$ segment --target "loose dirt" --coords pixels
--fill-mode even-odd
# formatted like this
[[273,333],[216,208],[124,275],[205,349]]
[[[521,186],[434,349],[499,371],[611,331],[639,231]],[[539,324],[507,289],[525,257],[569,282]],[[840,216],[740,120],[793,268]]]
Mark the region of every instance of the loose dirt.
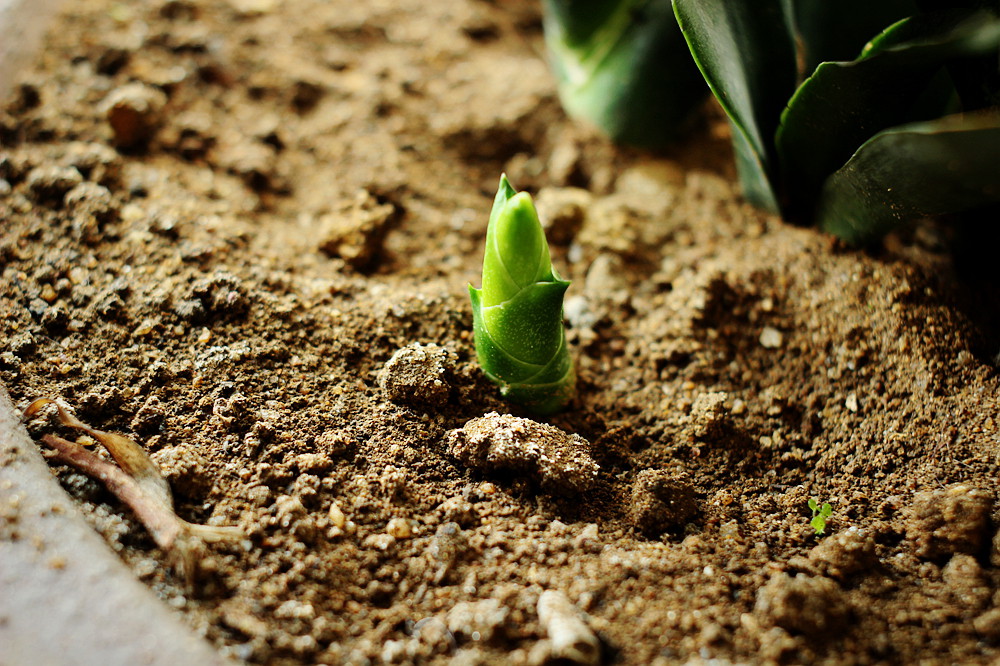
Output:
[[[252,663],[541,663],[558,657],[628,664],[699,662],[992,663],[1000,656],[1000,541],[995,490],[1000,460],[996,360],[1000,293],[992,283],[957,275],[950,231],[927,223],[863,252],[756,212],[739,199],[723,117],[710,103],[693,133],[666,155],[620,150],[562,115],[543,57],[537,5],[520,1],[151,0],[143,2],[72,2],[0,116],[0,378],[22,408],[39,396],[60,396],[89,424],[133,437],[161,464],[185,521],[243,527],[250,544],[212,544],[196,584],[190,588],[129,512],[96,482],[62,467],[52,468],[95,526],[141,579],[221,651]],[[565,309],[580,379],[576,403],[541,426],[502,401],[475,364],[466,284],[477,283],[489,206],[501,171],[538,198],[559,272],[573,281]],[[810,527],[809,498],[833,505],[824,535]],[[76,437],[40,418],[29,431]]]

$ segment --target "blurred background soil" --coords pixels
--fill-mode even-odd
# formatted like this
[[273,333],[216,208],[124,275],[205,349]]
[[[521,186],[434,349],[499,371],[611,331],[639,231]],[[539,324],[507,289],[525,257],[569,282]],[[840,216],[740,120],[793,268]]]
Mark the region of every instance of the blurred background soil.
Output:
[[[39,396],[59,396],[91,425],[135,437],[164,469],[186,520],[243,526],[252,545],[212,545],[195,587],[189,588],[129,512],[96,482],[62,467],[53,470],[108,542],[161,598],[225,653],[252,663],[542,663],[566,655],[538,606],[544,590],[560,591],[597,634],[603,663],[916,663],[994,663],[1000,653],[1000,541],[995,493],[998,467],[997,289],[964,276],[948,232],[925,223],[866,252],[843,247],[825,235],[757,213],[738,197],[724,118],[710,103],[689,136],[666,155],[621,150],[563,116],[543,57],[538,6],[528,1],[81,0],[70,5],[0,114],[0,378],[21,408]],[[501,401],[476,366],[466,284],[478,284],[486,222],[500,172],[537,197],[560,273],[573,281],[565,311],[581,380],[576,404],[548,421],[542,458],[462,455],[460,444],[499,427],[535,429],[507,418],[464,425],[493,411],[527,417]],[[567,448],[597,477],[575,476],[544,456]],[[809,498],[833,506],[825,535],[810,528]],[[29,428],[36,437],[56,427],[40,419]]]

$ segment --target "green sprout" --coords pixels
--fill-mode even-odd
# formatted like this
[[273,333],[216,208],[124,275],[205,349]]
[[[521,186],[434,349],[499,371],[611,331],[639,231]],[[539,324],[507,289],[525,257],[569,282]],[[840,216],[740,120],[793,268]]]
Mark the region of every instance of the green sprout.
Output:
[[680,135],[685,121],[707,96],[706,86],[690,55],[673,13],[670,0],[543,0],[544,31],[549,58],[563,106],[571,116],[591,122],[617,142],[647,148],[661,147]]
[[807,503],[812,512],[812,518],[809,525],[815,530],[816,535],[821,535],[825,533],[827,520],[832,513],[832,508],[829,503],[825,503],[820,506],[815,499],[810,498]]
[[672,0],[676,17],[696,63],[730,120],[737,165],[745,196],[753,203],[800,223],[813,223],[851,243],[867,243],[905,222],[932,215],[987,216],[1000,201],[1000,77],[996,63],[1000,46],[1000,14],[978,0],[955,2],[940,0],[841,0],[757,0],[748,3],[725,0]]
[[502,395],[538,414],[548,414],[559,410],[572,398],[575,388],[575,374],[566,341],[562,309],[563,296],[570,283],[559,278],[551,263],[549,248],[530,194],[516,192],[502,174],[488,224],[481,290],[469,286],[474,318],[474,337],[478,360],[487,377],[499,386]]

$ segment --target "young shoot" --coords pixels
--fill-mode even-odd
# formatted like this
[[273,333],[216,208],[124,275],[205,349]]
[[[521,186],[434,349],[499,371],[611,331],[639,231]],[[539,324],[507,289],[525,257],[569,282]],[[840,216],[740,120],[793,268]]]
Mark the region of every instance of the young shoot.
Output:
[[808,501],[808,506],[812,512],[812,518],[809,525],[815,530],[816,535],[823,535],[825,532],[827,520],[832,513],[832,506],[828,503],[823,503],[821,507],[815,499],[810,498]]
[[481,289],[469,286],[474,318],[474,339],[479,362],[487,377],[499,386],[502,395],[538,414],[548,414],[559,410],[572,398],[575,388],[575,374],[566,341],[562,309],[563,297],[570,283],[559,278],[552,265],[548,245],[530,194],[516,192],[503,174],[488,223]]

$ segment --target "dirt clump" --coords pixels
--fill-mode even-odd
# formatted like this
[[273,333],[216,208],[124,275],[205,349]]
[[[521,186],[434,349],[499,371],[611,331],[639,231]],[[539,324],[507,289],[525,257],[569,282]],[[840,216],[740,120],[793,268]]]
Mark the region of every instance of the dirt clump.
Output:
[[391,203],[380,203],[368,192],[361,190],[355,198],[341,205],[338,210],[318,220],[323,240],[319,243],[319,249],[330,256],[343,258],[352,268],[362,271],[371,268],[381,252],[383,241],[390,225],[397,212]]
[[758,593],[754,612],[765,621],[790,631],[805,635],[811,639],[820,640],[841,630],[849,617],[850,610],[842,590],[833,580],[820,576],[798,574],[793,577],[779,572]]
[[450,431],[447,436],[448,452],[468,467],[489,473],[497,471],[525,473],[536,477],[543,488],[566,493],[578,493],[586,491],[594,485],[600,469],[589,453],[590,444],[579,435],[567,433],[553,426],[510,415],[503,415],[494,412],[469,421],[462,428]]
[[916,494],[908,508],[906,528],[908,536],[914,541],[917,555],[929,559],[937,559],[959,553],[979,555],[989,540],[990,516],[993,506],[993,494],[986,491],[960,484],[941,490],[931,490]]
[[878,565],[875,537],[868,531],[853,527],[831,535],[809,551],[807,558],[808,564],[819,573],[840,581],[844,581],[861,572],[869,571]]
[[684,476],[660,470],[642,470],[635,478],[629,508],[630,520],[637,531],[654,538],[669,530],[680,530],[699,513],[699,509],[694,489]]
[[446,402],[451,392],[450,382],[454,371],[455,355],[447,350],[434,344],[413,343],[396,351],[379,373],[379,385],[388,399],[394,402],[418,405],[433,405]]
[[83,183],[83,177],[75,167],[42,166],[32,169],[27,176],[27,187],[36,200],[40,202],[46,202],[61,203],[67,193]]

